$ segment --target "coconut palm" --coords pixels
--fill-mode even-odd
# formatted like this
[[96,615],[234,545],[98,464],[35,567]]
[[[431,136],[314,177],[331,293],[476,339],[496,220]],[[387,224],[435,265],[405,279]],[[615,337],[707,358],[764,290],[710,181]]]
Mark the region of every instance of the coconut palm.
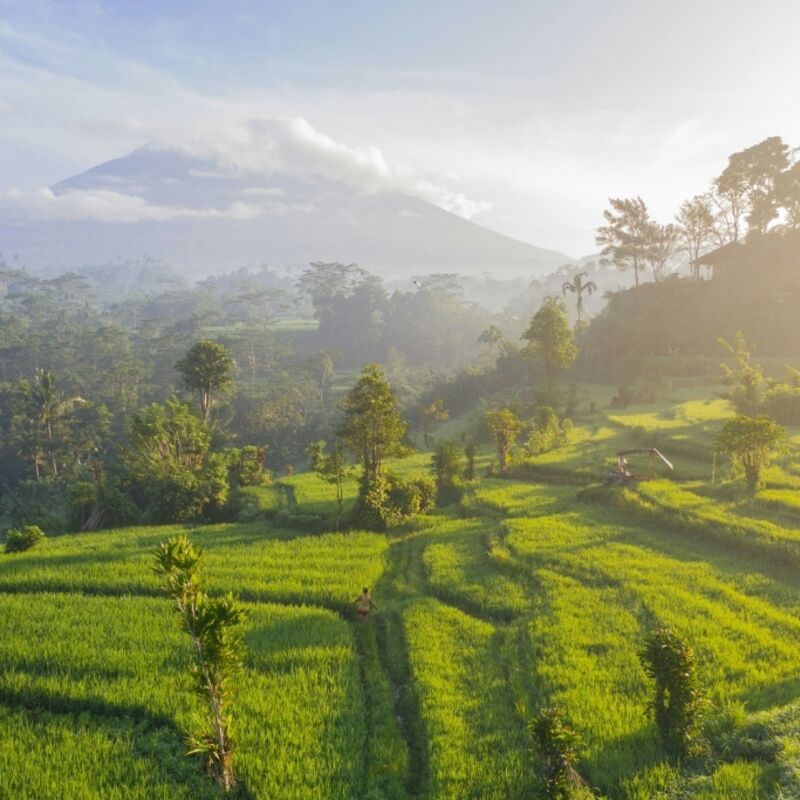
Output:
[[591,296],[597,289],[596,284],[592,281],[585,281],[584,278],[588,277],[588,273],[584,271],[575,274],[571,281],[564,282],[562,286],[562,294],[566,296],[567,292],[576,294],[577,323],[575,327],[580,328],[582,324],[583,296],[584,291]]
[[33,382],[21,381],[20,388],[24,400],[25,416],[27,420],[27,444],[37,480],[40,478],[40,468],[44,460],[44,450],[49,451],[53,475],[58,475],[58,463],[56,453],[57,441],[57,430],[63,421],[76,405],[85,402],[81,397],[66,397],[57,390],[55,377],[51,370],[36,368]]
[[494,347],[504,341],[503,333],[495,325],[491,325],[481,333],[478,339],[478,342],[488,344],[489,346],[490,364],[490,369],[492,369],[494,365]]

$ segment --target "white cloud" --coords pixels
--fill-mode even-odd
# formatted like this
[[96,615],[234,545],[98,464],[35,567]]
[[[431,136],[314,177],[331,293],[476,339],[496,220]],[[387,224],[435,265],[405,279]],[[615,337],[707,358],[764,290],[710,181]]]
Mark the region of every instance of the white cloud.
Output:
[[134,223],[142,221],[170,221],[182,218],[206,218],[246,220],[264,214],[264,208],[238,201],[226,209],[174,207],[149,204],[143,197],[106,190],[71,190],[58,195],[46,187],[32,192],[22,192],[13,188],[5,194],[4,208],[0,207],[0,213],[13,218],[15,212],[21,212],[25,217],[44,221],[92,219],[98,221],[116,223]]
[[405,163],[388,157],[377,147],[371,144],[355,145],[346,144],[320,131],[303,117],[288,118],[263,118],[247,120],[223,130],[197,136],[185,149],[194,155],[214,158],[223,169],[205,173],[217,177],[228,176],[242,172],[270,173],[281,172],[305,178],[319,177],[346,185],[362,193],[398,192],[423,198],[446,210],[467,218],[490,208],[490,203],[473,200],[448,186],[445,182],[423,175]]

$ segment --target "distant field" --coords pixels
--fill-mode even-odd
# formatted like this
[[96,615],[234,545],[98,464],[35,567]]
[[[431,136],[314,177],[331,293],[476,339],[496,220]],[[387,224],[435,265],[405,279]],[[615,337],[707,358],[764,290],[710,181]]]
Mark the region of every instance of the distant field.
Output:
[[[582,413],[568,446],[517,465],[520,475],[510,480],[482,476],[493,454],[481,449],[480,476],[461,503],[387,534],[362,532],[310,534],[302,525],[330,526],[336,509],[333,489],[310,473],[296,475],[247,493],[247,523],[190,528],[188,533],[205,549],[208,578],[216,590],[236,590],[250,608],[247,667],[240,690],[237,728],[242,782],[250,798],[377,798],[443,800],[536,798],[537,764],[527,726],[538,706],[557,704],[582,736],[578,770],[598,796],[622,800],[783,800],[800,796],[800,458],[797,443],[769,469],[767,488],[747,498],[727,463],[712,464],[711,449],[715,433],[731,413],[725,402],[689,387],[662,404],[612,411],[599,405]],[[184,758],[182,732],[196,704],[184,678],[187,647],[151,569],[152,547],[181,528],[143,528],[51,538],[36,551],[0,559],[0,796],[31,798],[210,798],[216,795],[195,762]],[[726,707],[734,725],[710,732],[711,749],[700,761],[682,767],[666,762],[647,708],[653,691],[636,657],[646,633],[657,624],[668,624],[692,643],[714,713]],[[655,443],[676,464],[674,474],[656,464],[653,479],[622,491],[598,487],[620,448]],[[364,583],[372,587],[379,609],[367,626],[354,623],[350,603]],[[431,454],[422,453],[390,465],[407,474],[426,472]],[[650,469],[647,458],[630,463],[644,475]],[[347,484],[346,506],[355,498],[355,480]]]

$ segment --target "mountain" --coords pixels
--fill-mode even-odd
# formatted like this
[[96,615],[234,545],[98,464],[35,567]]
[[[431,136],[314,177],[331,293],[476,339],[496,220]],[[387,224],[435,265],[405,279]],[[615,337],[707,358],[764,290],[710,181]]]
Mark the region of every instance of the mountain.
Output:
[[297,265],[316,260],[354,262],[385,276],[401,277],[430,272],[492,273],[498,277],[541,276],[573,260],[560,252],[539,248],[489,230],[415,196],[386,192],[366,195],[343,183],[320,177],[232,169],[207,156],[196,156],[175,148],[148,144],[121,158],[104,163],[57,184],[37,198],[37,205],[24,216],[0,208],[0,253],[19,255],[19,262],[37,270],[61,270],[146,255],[166,263],[187,277],[199,278],[251,264]]

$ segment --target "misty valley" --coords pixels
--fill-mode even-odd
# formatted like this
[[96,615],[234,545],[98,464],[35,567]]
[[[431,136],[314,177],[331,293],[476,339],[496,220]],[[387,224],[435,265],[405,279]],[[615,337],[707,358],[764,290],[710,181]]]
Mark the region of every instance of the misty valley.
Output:
[[781,0],[757,10],[746,4],[451,4],[253,4],[0,2],[0,800],[800,800],[800,129],[792,111],[800,10]]

